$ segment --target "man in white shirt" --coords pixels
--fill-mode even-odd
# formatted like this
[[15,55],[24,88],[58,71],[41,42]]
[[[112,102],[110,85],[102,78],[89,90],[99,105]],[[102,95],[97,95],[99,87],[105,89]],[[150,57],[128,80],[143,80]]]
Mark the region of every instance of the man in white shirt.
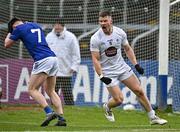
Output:
[[105,111],[105,116],[108,120],[113,122],[115,121],[114,116],[112,112],[112,108],[119,106],[123,101],[123,96],[122,92],[119,87],[119,83],[120,81],[133,91],[139,99],[140,102],[148,114],[148,116],[150,120],[150,124],[166,124],[167,122],[166,120],[162,119],[155,115],[155,111],[153,110],[147,97],[143,91],[143,90],[139,81],[136,76],[132,70],[126,63],[123,58],[121,54],[121,47],[123,47],[126,54],[128,58],[135,67],[139,74],[143,74],[144,73],[144,69],[138,64],[133,50],[129,44],[128,42],[126,33],[120,28],[113,26],[112,21],[111,13],[108,11],[102,11],[99,15],[99,23],[101,27],[91,38],[90,43],[90,47],[92,58],[93,63],[96,71],[99,76],[101,81],[105,84],[109,92],[112,97],[108,102],[103,105],[103,107]]
[[72,79],[72,75],[78,71],[78,67],[80,63],[81,60],[80,55],[79,43],[76,37],[73,33],[69,32],[64,25],[64,22],[62,18],[57,18],[54,27],[51,32],[47,34],[46,39],[48,45],[51,49],[55,53],[58,58],[59,62],[59,68],[60,68],[57,75],[56,86],[56,92],[58,92],[60,88],[63,93],[64,101],[66,105],[73,105],[74,103],[72,91],[71,81]]

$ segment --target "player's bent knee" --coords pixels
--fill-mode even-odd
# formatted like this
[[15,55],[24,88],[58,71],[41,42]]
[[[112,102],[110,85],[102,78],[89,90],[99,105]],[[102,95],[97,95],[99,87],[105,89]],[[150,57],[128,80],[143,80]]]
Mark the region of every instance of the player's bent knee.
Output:
[[33,94],[33,90],[32,89],[28,89],[28,93],[31,97]]
[[36,91],[38,90],[32,87],[28,87],[28,92],[31,97],[35,91]]
[[118,97],[120,98],[114,98],[115,101],[117,105],[118,105],[122,104],[123,100],[123,97]]

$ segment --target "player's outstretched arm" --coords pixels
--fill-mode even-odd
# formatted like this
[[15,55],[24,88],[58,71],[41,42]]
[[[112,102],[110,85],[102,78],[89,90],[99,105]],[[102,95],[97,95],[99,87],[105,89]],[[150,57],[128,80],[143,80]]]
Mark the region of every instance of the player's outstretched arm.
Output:
[[128,58],[135,67],[135,68],[139,74],[144,74],[144,70],[137,62],[136,57],[133,50],[129,44],[125,44],[124,47],[125,52]]

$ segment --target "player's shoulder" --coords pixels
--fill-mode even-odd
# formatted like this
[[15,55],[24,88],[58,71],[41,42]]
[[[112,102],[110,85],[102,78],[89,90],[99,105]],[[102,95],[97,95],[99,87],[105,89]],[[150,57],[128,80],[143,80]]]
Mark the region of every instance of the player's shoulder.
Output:
[[15,32],[16,33],[20,33],[24,31],[25,29],[26,31],[26,26],[24,22],[23,24],[21,24],[17,26],[16,25]]
[[101,28],[100,28],[91,36],[91,40],[92,40],[96,39],[94,40],[100,39],[102,35],[100,34],[102,34],[101,31],[102,33]]
[[30,27],[37,28],[41,28],[41,25],[37,24],[39,23],[33,22],[25,22],[25,26]]
[[126,34],[124,30],[122,28],[115,26],[113,26],[114,31],[119,33],[122,34]]
[[36,28],[40,26],[35,23],[31,22],[24,22],[24,24],[17,26],[17,29],[21,30],[25,30],[31,28]]
[[117,34],[121,36],[127,36],[125,31],[121,28],[116,26],[113,26],[113,31]]

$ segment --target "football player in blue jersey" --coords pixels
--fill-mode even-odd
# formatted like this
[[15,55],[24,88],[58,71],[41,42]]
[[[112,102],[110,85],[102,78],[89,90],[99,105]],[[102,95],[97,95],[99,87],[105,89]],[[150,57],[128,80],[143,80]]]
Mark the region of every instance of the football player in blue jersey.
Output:
[[[11,47],[16,41],[20,39],[24,44],[30,54],[34,60],[33,68],[31,74],[31,75],[28,86],[28,91],[29,95],[43,107],[46,114],[46,118],[41,125],[42,126],[47,126],[50,122],[51,121],[57,118],[58,120],[56,124],[54,125],[59,126],[66,126],[66,121],[63,117],[63,111],[61,101],[59,97],[55,91],[56,78],[56,74],[58,71],[58,62],[56,57],[53,51],[51,51],[45,39],[45,36],[43,32],[41,27],[36,23],[30,22],[24,22],[20,19],[15,17],[10,20],[8,24],[8,34],[5,39],[5,45],[3,45],[7,48]],[[50,98],[52,102],[55,107],[56,112],[53,111],[53,110],[48,104],[45,98],[39,90],[39,89],[42,84],[46,92]]]

